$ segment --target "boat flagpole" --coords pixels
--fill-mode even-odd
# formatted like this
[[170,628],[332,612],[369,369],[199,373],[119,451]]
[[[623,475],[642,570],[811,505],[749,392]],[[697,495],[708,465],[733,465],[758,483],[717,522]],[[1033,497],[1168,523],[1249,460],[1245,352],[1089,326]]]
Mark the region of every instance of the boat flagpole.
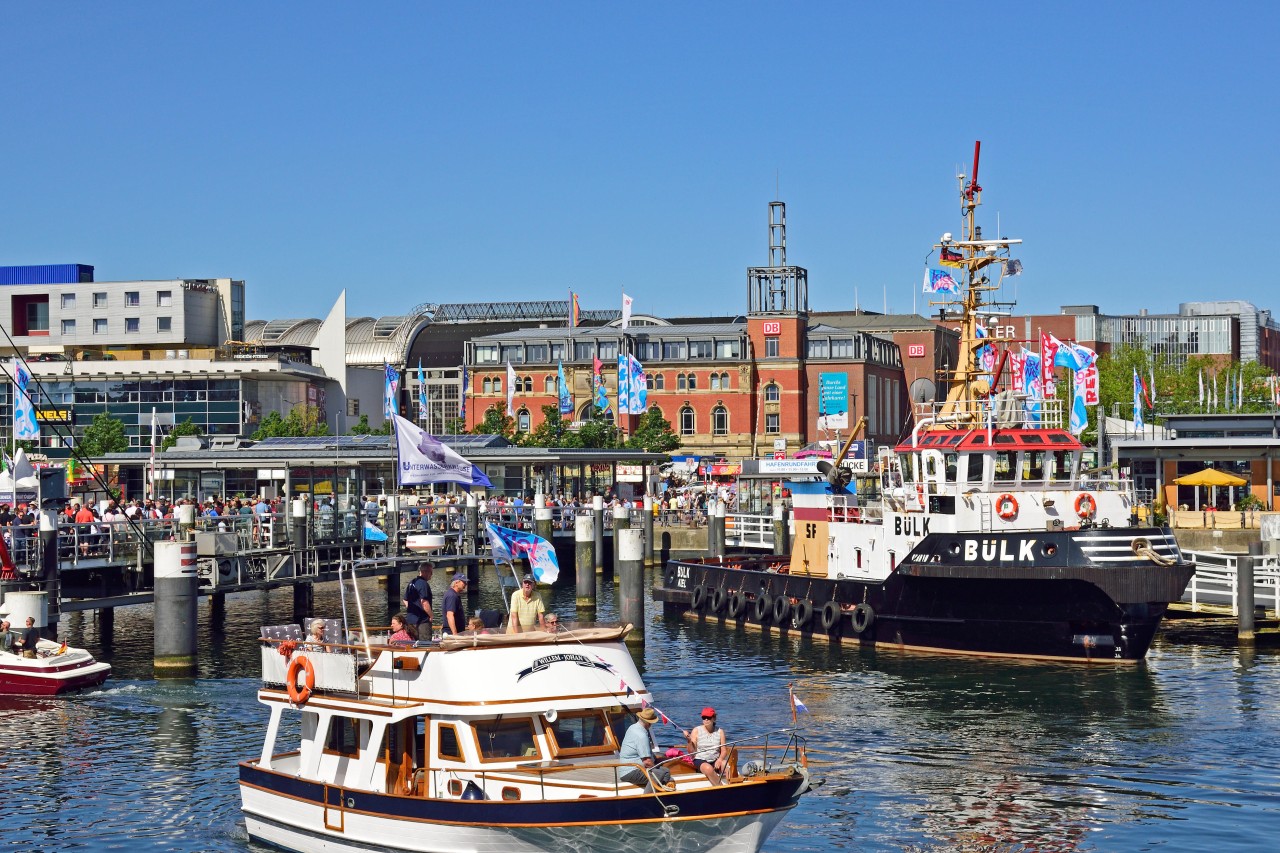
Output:
[[788,683],[788,689],[789,703],[793,720],[793,728],[798,728],[798,721],[793,683]]

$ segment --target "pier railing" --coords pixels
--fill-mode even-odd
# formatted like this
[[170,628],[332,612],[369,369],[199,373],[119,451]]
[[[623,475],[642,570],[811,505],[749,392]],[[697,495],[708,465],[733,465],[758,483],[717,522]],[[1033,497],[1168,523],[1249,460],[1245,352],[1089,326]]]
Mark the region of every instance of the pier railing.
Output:
[[[1241,555],[1211,552],[1183,551],[1183,555],[1195,563],[1196,571],[1184,592],[1182,600],[1191,603],[1194,608],[1202,604],[1230,606],[1233,614],[1238,615],[1238,560]],[[1254,558],[1254,600],[1256,606],[1263,606],[1270,610],[1280,612],[1280,562],[1276,555],[1263,555]]]

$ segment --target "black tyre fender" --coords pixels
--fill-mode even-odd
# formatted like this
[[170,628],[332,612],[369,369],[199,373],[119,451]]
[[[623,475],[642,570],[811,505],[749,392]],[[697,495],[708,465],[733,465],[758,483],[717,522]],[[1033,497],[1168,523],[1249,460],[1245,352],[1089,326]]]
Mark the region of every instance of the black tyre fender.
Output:
[[742,615],[746,605],[746,599],[741,591],[735,591],[728,596],[728,616],[735,619]]
[[784,622],[790,614],[792,608],[790,600],[785,594],[779,596],[774,600],[772,609],[774,621],[780,624]]
[[842,613],[840,606],[836,601],[832,600],[825,603],[822,609],[820,617],[823,630],[829,632],[833,630],[840,620]]
[[756,619],[762,624],[767,621],[771,613],[773,606],[773,602],[768,593],[762,591],[755,600],[754,605],[754,614]]
[[698,584],[693,590],[692,599],[692,608],[695,610],[702,610],[707,602],[707,590],[706,586],[702,584]]
[[719,613],[723,608],[727,596],[723,589],[717,588],[710,593],[709,600],[709,608],[711,612]]
[[802,627],[809,623],[812,617],[814,609],[812,602],[807,599],[802,599],[796,603],[792,620],[795,627]]
[[856,605],[852,613],[852,627],[854,632],[860,634],[867,630],[874,623],[875,615],[873,608],[864,602]]

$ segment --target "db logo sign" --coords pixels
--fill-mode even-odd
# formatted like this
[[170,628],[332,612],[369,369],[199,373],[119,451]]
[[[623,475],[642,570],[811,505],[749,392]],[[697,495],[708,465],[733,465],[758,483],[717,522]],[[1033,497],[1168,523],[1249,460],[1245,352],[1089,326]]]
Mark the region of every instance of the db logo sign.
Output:
[[922,344],[910,344],[908,347],[908,357],[914,358],[919,357],[925,357],[925,346]]
[[763,323],[763,335],[780,335],[781,331],[781,323],[776,321]]

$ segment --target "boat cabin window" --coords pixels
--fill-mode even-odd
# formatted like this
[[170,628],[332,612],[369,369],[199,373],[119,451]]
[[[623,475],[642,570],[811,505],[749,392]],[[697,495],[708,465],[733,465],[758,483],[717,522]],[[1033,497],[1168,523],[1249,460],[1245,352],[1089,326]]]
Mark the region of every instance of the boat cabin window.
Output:
[[971,486],[983,484],[983,463],[984,455],[980,453],[969,453],[964,455],[966,467],[966,482]]
[[1012,484],[1015,478],[1016,464],[1016,451],[998,451],[994,456],[994,480],[997,485]]
[[357,756],[359,751],[359,721],[348,717],[333,716],[330,720],[328,735],[326,741],[326,751],[334,752],[342,755]]
[[1042,482],[1044,478],[1044,464],[1046,453],[1042,451],[1027,451],[1022,454],[1021,471],[1021,479],[1025,482]]
[[540,758],[540,753],[534,733],[532,718],[519,718],[508,720],[498,719],[477,721],[474,725],[482,761],[501,761],[516,758]]
[[549,723],[546,727],[557,755],[582,755],[611,753],[616,749],[606,716],[600,710],[579,714],[560,715],[554,723]]
[[635,722],[637,718],[634,713],[620,706],[615,706],[607,712],[609,726],[616,742],[620,744],[624,738],[627,728]]
[[1040,445],[1044,443],[1043,438],[1039,435],[1029,433],[1022,436],[1024,444],[1033,444]]
[[456,727],[454,725],[441,723],[438,727],[437,747],[436,751],[439,758],[461,761],[463,757]]
[[1046,454],[1046,461],[1049,466],[1049,481],[1061,483],[1070,482],[1072,475],[1072,458],[1073,454],[1069,451],[1051,451]]
[[1064,434],[1056,433],[1052,433],[1048,436],[1050,443],[1058,444],[1069,444],[1073,442],[1073,439]]

